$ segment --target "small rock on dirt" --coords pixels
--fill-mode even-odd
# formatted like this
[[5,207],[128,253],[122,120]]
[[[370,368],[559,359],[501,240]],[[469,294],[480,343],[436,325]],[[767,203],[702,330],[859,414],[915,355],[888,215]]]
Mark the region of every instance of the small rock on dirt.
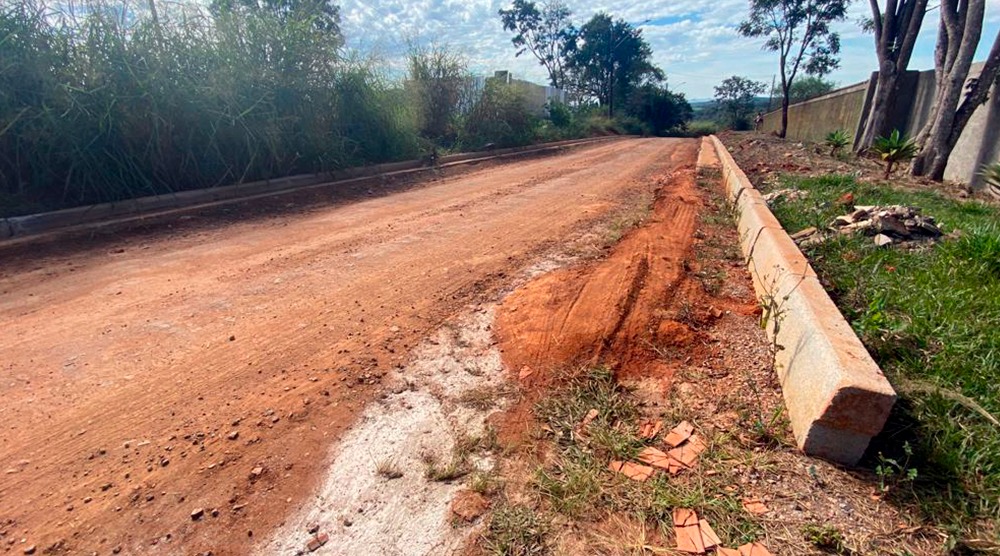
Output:
[[328,534],[324,533],[320,533],[315,535],[308,541],[306,545],[306,549],[310,552],[314,552],[324,545],[328,542],[329,538]]
[[874,242],[876,246],[880,247],[891,246],[894,242],[893,238],[885,234],[879,234],[874,237]]
[[205,511],[203,508],[195,508],[191,513],[191,519],[195,521],[197,521],[201,519],[204,515]]

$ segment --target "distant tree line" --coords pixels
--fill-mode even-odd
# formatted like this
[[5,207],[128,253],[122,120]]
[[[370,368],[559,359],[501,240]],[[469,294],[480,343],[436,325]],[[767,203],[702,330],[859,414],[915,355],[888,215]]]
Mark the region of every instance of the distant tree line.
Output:
[[[542,114],[527,109],[523,89],[500,80],[474,80],[463,57],[436,45],[411,45],[405,79],[387,74],[382,63],[346,49],[338,7],[327,0],[213,0],[207,3],[146,0],[86,0],[68,3],[45,0],[0,0],[0,216],[257,180],[430,155],[439,151],[509,146],[598,134],[660,132],[681,127],[691,111],[684,98],[665,89],[661,72],[649,63],[650,50],[638,31],[607,16],[598,17],[554,46],[527,34],[523,44],[549,61],[552,78],[568,80],[580,101],[569,107],[552,105]],[[564,30],[564,15],[548,11],[549,24]],[[603,70],[590,68],[587,59],[603,59]],[[604,115],[613,103],[614,119]],[[545,49],[560,55],[546,58]]]
[[504,28],[513,33],[512,43],[517,48],[516,55],[530,54],[547,70],[551,85],[567,91],[575,108],[583,107],[591,115],[597,114],[594,106],[603,109],[608,119],[619,119],[629,126],[647,133],[660,134],[682,131],[692,116],[691,107],[683,95],[669,90],[664,71],[652,63],[652,50],[639,29],[624,20],[603,12],[597,13],[577,28],[571,20],[572,13],[562,2],[551,0],[540,5],[532,0],[515,0],[510,6],[498,11]]

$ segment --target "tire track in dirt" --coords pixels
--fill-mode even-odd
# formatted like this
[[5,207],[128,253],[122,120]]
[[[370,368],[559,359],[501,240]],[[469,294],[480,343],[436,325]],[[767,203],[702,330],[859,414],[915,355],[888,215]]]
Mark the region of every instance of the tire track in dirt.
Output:
[[[589,148],[558,157],[484,169],[399,194],[263,220],[238,222],[178,237],[127,237],[97,252],[80,239],[78,253],[24,250],[4,256],[0,269],[0,354],[0,423],[0,540],[20,539],[54,553],[184,553],[245,554],[311,492],[326,466],[327,449],[381,391],[382,376],[408,360],[410,350],[462,306],[507,287],[511,275],[574,231],[602,217],[629,190],[648,187],[645,178],[694,161],[695,141],[635,140]],[[205,517],[192,521],[191,510],[205,508]]]

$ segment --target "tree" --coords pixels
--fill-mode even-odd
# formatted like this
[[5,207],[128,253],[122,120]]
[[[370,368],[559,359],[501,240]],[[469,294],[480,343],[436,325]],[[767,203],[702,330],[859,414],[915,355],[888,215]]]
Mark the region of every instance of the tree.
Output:
[[744,77],[734,76],[726,79],[719,85],[715,87],[715,98],[720,108],[726,115],[728,124],[734,129],[749,129],[749,120],[754,108],[756,97],[766,91],[767,87],[765,83],[754,81]]
[[693,110],[683,94],[671,92],[667,87],[651,83],[647,83],[634,90],[626,107],[626,113],[630,116],[634,117],[647,124],[654,135],[663,135],[672,130],[683,129],[693,116]]
[[935,58],[936,93],[930,119],[917,137],[919,152],[912,162],[910,170],[913,175],[926,176],[939,181],[943,179],[945,167],[958,140],[975,110],[986,102],[1000,75],[1000,30],[998,32],[981,73],[977,79],[969,81],[968,77],[974,56],[981,38],[985,8],[985,0],[942,0],[940,7],[941,16]]
[[534,1],[528,0],[515,0],[511,8],[498,10],[504,30],[516,33],[511,42],[518,48],[516,56],[529,52],[548,70],[550,84],[554,87],[563,87],[564,71],[564,52],[566,43],[573,36],[573,30],[569,20],[570,10],[557,0],[547,1],[540,10]]
[[845,19],[849,0],[750,0],[750,12],[748,18],[739,25],[739,32],[744,36],[754,38],[766,38],[763,49],[778,52],[782,99],[782,121],[778,136],[786,137],[791,88],[801,69],[807,75],[824,76],[839,66],[837,55],[840,49],[839,35],[831,31],[830,24]]
[[652,50],[638,29],[621,19],[613,20],[607,13],[597,13],[567,43],[567,67],[573,85],[580,93],[596,98],[601,106],[607,107],[609,117],[613,116],[616,99],[625,100],[635,88],[646,82],[656,82],[663,79],[663,72],[651,63]]
[[863,150],[872,144],[875,138],[886,133],[889,109],[897,91],[899,77],[907,70],[927,8],[928,0],[887,0],[883,9],[877,0],[869,0],[873,18],[864,24],[874,32],[876,52],[879,68],[874,96],[866,118],[863,132],[858,142],[858,149]]
[[454,123],[469,82],[465,59],[443,47],[419,47],[411,45],[408,56],[409,72],[407,87],[414,98],[418,113],[419,131],[422,136],[429,139],[450,141],[455,135]]
[[461,139],[463,146],[472,149],[480,149],[491,143],[495,146],[501,148],[525,145],[532,142],[538,119],[529,112],[522,91],[500,79],[493,78],[487,80],[481,95],[472,106],[468,114],[464,116],[461,131]]

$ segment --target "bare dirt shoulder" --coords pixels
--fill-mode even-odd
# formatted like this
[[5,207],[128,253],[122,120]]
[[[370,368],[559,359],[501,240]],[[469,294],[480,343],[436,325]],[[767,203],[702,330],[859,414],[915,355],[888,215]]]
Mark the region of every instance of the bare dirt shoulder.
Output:
[[[716,530],[725,548],[759,541],[775,554],[938,554],[943,538],[882,498],[875,475],[869,470],[848,470],[804,456],[794,448],[773,366],[772,349],[759,326],[760,315],[717,175],[698,176],[690,165],[658,181],[653,214],[602,259],[554,271],[525,285],[503,301],[497,314],[498,334],[505,364],[521,386],[521,396],[500,421],[505,455],[500,461],[491,517],[468,553],[677,554],[672,510],[693,509]],[[667,449],[665,433],[685,420],[708,446],[693,468],[674,475],[659,470],[642,482],[608,468],[612,461],[643,463],[638,457],[647,448]],[[649,422],[665,425],[651,437],[643,435]]]
[[[781,139],[773,135],[753,132],[739,132],[725,131],[718,135],[740,167],[755,186],[765,191],[776,186],[780,174],[791,174],[815,177],[836,174],[853,176],[860,183],[883,183],[883,166],[876,158],[850,155],[831,156],[830,148],[824,145],[799,142]],[[912,190],[932,190],[956,199],[967,199],[974,196],[967,186],[952,182],[936,182],[923,177],[912,177],[897,169],[892,178],[892,186]],[[984,200],[991,200],[985,193],[975,195]]]

